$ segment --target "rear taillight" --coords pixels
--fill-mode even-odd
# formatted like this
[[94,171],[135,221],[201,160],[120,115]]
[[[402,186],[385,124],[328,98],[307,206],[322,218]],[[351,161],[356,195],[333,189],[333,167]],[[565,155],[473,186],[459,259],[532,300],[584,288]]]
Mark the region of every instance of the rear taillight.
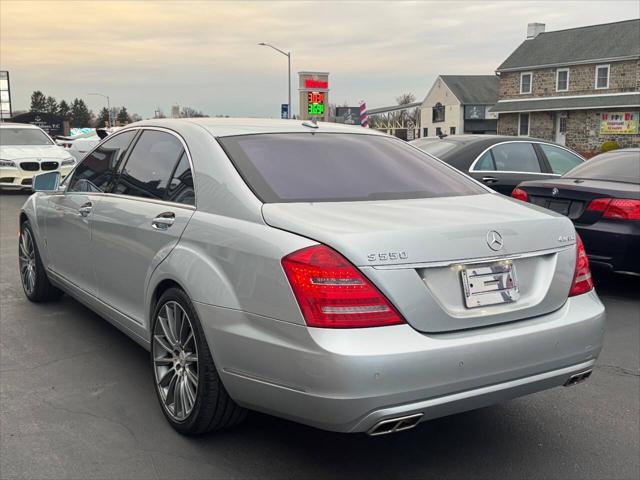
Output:
[[516,188],[512,191],[511,195],[513,198],[526,202],[528,201],[528,194],[524,190],[519,188]]
[[633,220],[640,220],[640,200],[624,199],[613,199],[608,206],[603,215],[604,218]]
[[572,285],[568,296],[574,296],[589,292],[593,289],[593,282],[589,265],[589,263],[583,243],[579,235],[576,232],[576,265]]
[[587,207],[587,211],[603,212],[603,218],[633,220],[640,220],[640,200],[625,199],[598,198],[591,201]]
[[339,328],[373,327],[405,323],[403,319],[382,293],[347,260],[337,252],[324,245],[316,245],[292,253],[282,259],[283,267],[306,322],[310,327]]

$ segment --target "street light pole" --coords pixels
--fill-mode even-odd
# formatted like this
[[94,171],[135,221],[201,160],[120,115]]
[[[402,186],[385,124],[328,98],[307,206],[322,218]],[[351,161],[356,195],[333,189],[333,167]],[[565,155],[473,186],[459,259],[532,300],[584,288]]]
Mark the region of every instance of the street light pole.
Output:
[[114,126],[114,122],[112,116],[112,112],[110,106],[110,97],[101,93],[88,93],[88,95],[91,95],[100,96],[106,99],[107,101],[107,106],[109,114],[109,121],[110,125],[108,126],[112,127]]
[[257,45],[269,47],[286,56],[288,60],[288,119],[291,119],[292,115],[291,94],[291,52],[286,52],[272,45],[262,42]]

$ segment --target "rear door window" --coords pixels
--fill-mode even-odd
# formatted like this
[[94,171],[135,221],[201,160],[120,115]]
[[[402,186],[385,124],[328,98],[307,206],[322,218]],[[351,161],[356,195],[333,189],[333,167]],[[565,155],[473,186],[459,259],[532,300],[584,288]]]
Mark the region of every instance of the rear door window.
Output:
[[114,193],[122,194],[146,198],[163,199],[175,167],[183,152],[182,144],[174,135],[164,132],[152,130],[145,130],[135,144],[127,161],[118,178]]
[[474,166],[473,171],[495,171],[496,169],[492,154],[490,150],[482,155]]
[[286,134],[262,134],[227,137],[218,139],[225,151],[249,186],[263,202],[360,201],[367,200],[442,197],[487,193],[463,174],[396,139],[383,136],[356,134],[312,133],[290,133]]
[[69,184],[68,191],[75,192],[94,192],[98,193],[108,191],[116,174],[116,170],[120,161],[124,158],[131,143],[137,132],[134,130],[113,135],[84,159],[75,169]]
[[583,162],[581,158],[562,148],[546,144],[539,144],[540,149],[544,152],[546,158],[549,163],[552,170],[552,173],[562,175]]
[[188,158],[186,152],[183,152],[177,166],[169,183],[166,194],[166,200],[178,203],[183,203],[189,205],[195,205],[195,193],[194,189],[193,176]]
[[492,148],[493,157],[497,171],[517,172],[538,173],[542,171],[536,152],[532,144],[527,142],[514,142],[512,143],[499,144]]

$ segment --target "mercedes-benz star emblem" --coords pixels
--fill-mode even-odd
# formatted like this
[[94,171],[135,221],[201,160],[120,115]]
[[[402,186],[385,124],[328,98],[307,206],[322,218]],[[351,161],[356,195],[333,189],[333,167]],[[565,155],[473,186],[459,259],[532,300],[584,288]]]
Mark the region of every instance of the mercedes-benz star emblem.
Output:
[[559,189],[555,187],[552,190],[551,194],[555,197],[556,196],[559,194]]
[[503,246],[503,240],[501,234],[494,230],[492,230],[487,233],[487,243],[490,248],[495,251],[501,250]]

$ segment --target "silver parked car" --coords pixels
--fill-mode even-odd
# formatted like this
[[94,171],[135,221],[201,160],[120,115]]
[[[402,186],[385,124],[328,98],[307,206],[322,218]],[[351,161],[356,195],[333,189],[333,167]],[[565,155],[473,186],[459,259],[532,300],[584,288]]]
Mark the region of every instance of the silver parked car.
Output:
[[26,296],[33,301],[56,299],[64,291],[90,307],[149,350],[155,388],[165,416],[179,432],[193,434],[238,424],[250,408],[333,431],[383,434],[412,428],[420,421],[483,406],[552,387],[577,383],[589,376],[602,345],[605,313],[593,287],[586,254],[569,218],[499,194],[404,142],[368,129],[333,124],[255,119],[185,119],[140,121],[109,136],[91,152],[59,186],[56,172],[36,176],[35,193],[24,205],[20,219],[20,271]]

